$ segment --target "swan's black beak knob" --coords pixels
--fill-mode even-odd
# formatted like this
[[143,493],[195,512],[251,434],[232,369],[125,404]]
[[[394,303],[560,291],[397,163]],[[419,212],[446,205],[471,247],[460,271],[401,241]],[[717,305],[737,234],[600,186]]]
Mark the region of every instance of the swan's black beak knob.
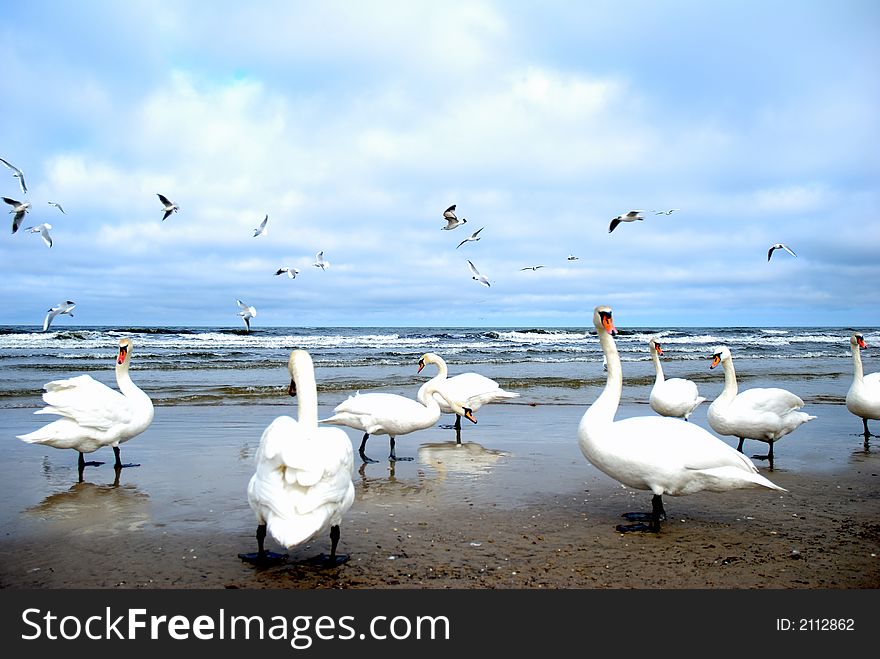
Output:
[[292,379],[288,388],[288,392],[289,396],[295,397],[297,393],[296,383]]

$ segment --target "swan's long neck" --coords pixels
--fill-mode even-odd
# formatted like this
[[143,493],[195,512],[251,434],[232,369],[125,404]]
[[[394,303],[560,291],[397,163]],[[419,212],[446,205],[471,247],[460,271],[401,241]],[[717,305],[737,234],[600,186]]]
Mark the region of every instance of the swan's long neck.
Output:
[[131,379],[129,370],[130,362],[126,360],[121,364],[115,365],[115,372],[117,385],[121,393],[127,397],[147,396],[140,388],[135,385]]
[[664,376],[662,366],[659,357],[658,352],[652,348],[652,358],[655,369],[656,376],[655,383],[662,383],[664,380]]
[[316,429],[318,426],[318,408],[317,393],[315,377],[313,368],[297,368],[293,375],[296,386],[296,394],[298,406],[298,423],[309,429]]
[[613,422],[620,400],[622,389],[622,373],[620,360],[614,339],[605,330],[598,330],[599,338],[601,347],[606,358],[607,378],[605,388],[599,397],[590,407],[584,415],[583,421],[597,422]]
[[732,399],[736,397],[738,390],[737,380],[733,363],[731,359],[724,359],[722,362],[722,366],[725,378],[725,384],[721,393],[717,398],[728,399]]
[[438,391],[440,383],[445,380],[446,372],[441,372],[425,384],[421,389],[422,395],[418,401],[433,415],[435,411],[439,416],[440,410],[439,402],[435,398],[433,394]]
[[858,344],[853,345],[852,349],[854,368],[854,381],[862,382],[864,377],[863,372],[863,367],[862,362],[860,356],[860,348]]

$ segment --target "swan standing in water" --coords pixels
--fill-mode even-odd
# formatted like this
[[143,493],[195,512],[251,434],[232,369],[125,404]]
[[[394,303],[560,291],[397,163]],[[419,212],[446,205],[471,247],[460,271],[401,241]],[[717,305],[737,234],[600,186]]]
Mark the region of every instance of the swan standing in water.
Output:
[[126,338],[120,340],[115,369],[118,392],[86,375],[46,383],[43,399],[48,406],[38,410],[34,414],[56,414],[64,417],[19,438],[26,442],[77,450],[79,454],[78,466],[81,474],[84,467],[104,464],[100,462],[85,462],[83,455],[105,446],[113,446],[116,467],[139,466],[132,464],[122,465],[119,445],[143,432],[151,423],[154,413],[152,399],[132,382],[129,373],[132,342]]
[[471,410],[458,401],[448,399],[439,389],[446,373],[439,373],[420,389],[422,396],[418,402],[398,394],[380,393],[357,394],[340,403],[334,410],[334,415],[319,422],[345,426],[365,432],[358,452],[363,462],[376,462],[365,455],[365,446],[369,436],[387,434],[390,438],[390,450],[389,461],[412,460],[412,458],[397,458],[395,452],[395,437],[428,428],[436,424],[440,417],[441,409],[433,394],[438,393],[441,398],[445,398],[452,411],[474,423],[477,422]]
[[654,411],[663,416],[682,418],[686,421],[690,415],[706,398],[699,395],[697,385],[692,381],[680,378],[665,379],[659,357],[663,352],[660,343],[651,337],[649,344],[656,375],[655,383],[650,393],[650,406]]
[[788,391],[778,388],[755,388],[738,393],[737,381],[731,353],[727,347],[720,346],[715,349],[710,369],[714,369],[720,362],[724,371],[725,385],[721,393],[709,407],[707,415],[709,424],[717,434],[736,436],[739,440],[737,450],[742,451],[744,439],[754,439],[769,443],[768,455],[753,455],[753,459],[768,459],[771,471],[774,467],[773,444],[806,422],[817,417],[798,411],[804,404],[803,399]]
[[435,397],[440,406],[441,412],[446,414],[455,413],[456,417],[454,427],[457,432],[457,439],[460,444],[461,417],[445,400],[452,400],[461,401],[462,406],[474,412],[478,411],[483,405],[518,397],[519,394],[503,390],[496,381],[476,373],[471,372],[460,374],[448,379],[448,368],[444,359],[434,353],[426,353],[419,360],[419,372],[428,364],[436,364],[439,371],[436,377],[422,385],[418,392],[417,397],[420,402],[427,405],[427,388],[431,382],[435,382],[440,395]]
[[613,337],[616,333],[610,307],[599,306],[594,309],[593,320],[603,352],[607,359],[607,382],[602,394],[585,412],[578,427],[579,446],[586,459],[599,470],[627,486],[653,492],[651,513],[629,513],[624,516],[632,520],[647,520],[647,524],[618,525],[617,531],[659,531],[661,521],[666,518],[661,495],[679,496],[702,491],[723,492],[736,489],[762,487],[779,491],[786,491],[761,475],[749,459],[704,429],[676,418],[652,416],[643,416],[614,421],[622,391],[622,375],[620,359]]
[[353,454],[351,443],[346,433],[337,428],[318,428],[317,394],[313,363],[309,353],[303,350],[293,350],[287,364],[291,380],[288,392],[298,397],[298,421],[286,415],[278,417],[264,430],[255,458],[256,470],[248,485],[248,501],[258,520],[257,532],[258,552],[238,555],[247,562],[262,563],[279,560],[285,556],[265,551],[264,542],[267,533],[287,548],[304,543],[329,529],[331,542],[330,557],[318,557],[329,565],[337,565],[347,560],[349,556],[336,554],[340,533],[339,527],[342,517],[354,502],[355,490],[352,482]]
[[880,371],[864,375],[860,353],[860,349],[868,348],[861,333],[855,331],[851,338],[851,343],[854,366],[854,374],[853,381],[846,396],[846,406],[851,413],[862,418],[864,427],[864,434],[866,443],[871,435],[867,423],[868,419],[880,420]]

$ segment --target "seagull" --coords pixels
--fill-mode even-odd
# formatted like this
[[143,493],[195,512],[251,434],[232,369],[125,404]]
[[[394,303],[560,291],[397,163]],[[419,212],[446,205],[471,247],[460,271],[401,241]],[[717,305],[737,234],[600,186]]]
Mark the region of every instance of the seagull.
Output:
[[471,271],[473,275],[472,278],[488,287],[490,286],[490,283],[486,277],[481,274],[470,260],[468,260],[468,264]]
[[179,209],[178,205],[171,201],[163,195],[156,193],[164,207],[165,212],[162,221],[168,218],[173,212],[177,212]]
[[638,220],[643,220],[644,218],[640,216],[641,210],[631,210],[624,215],[620,215],[612,219],[609,228],[609,233],[613,231],[621,222],[630,222]]
[[27,228],[26,231],[33,233],[39,233],[43,241],[51,248],[53,244],[53,242],[48,230],[52,230],[52,225],[48,223],[41,223],[41,224]]
[[467,238],[460,242],[456,249],[460,247],[467,242],[472,241],[477,241],[481,239],[477,235],[484,229],[480,227],[480,229],[473,233]]
[[528,270],[536,271],[537,269],[545,267],[544,265],[538,265],[536,266],[527,266],[520,269],[521,271]]
[[768,251],[768,255],[767,257],[769,262],[775,250],[782,249],[786,251],[793,256],[797,256],[788,246],[782,243],[777,243],[771,247]]
[[57,208],[64,214],[66,214],[64,210],[60,204],[56,202],[50,201],[49,200],[48,204]]
[[443,230],[451,230],[456,228],[462,225],[468,221],[464,218],[460,219],[454,217],[447,219],[447,225],[440,228]]
[[453,204],[446,209],[443,214],[443,218],[447,220],[455,220],[458,218],[455,214],[456,204]]
[[12,210],[9,212],[14,213],[12,228],[12,234],[16,233],[24,217],[31,205],[29,202],[20,202],[7,197],[2,197],[4,202],[12,206]]
[[258,237],[258,236],[267,234],[267,228],[268,216],[267,213],[264,219],[259,226],[259,227],[254,229],[253,237]]
[[60,314],[66,314],[74,317],[72,312],[76,305],[74,301],[68,300],[67,301],[59,304],[49,309],[44,321],[43,328],[43,332],[47,331],[53,319]]
[[13,172],[13,176],[19,179],[20,186],[24,195],[27,193],[27,188],[24,177],[23,172],[19,169],[4,159],[0,158],[0,162]]
[[654,211],[655,214],[660,215],[661,214],[670,215],[674,212],[681,210],[679,209],[671,209],[664,211],[662,210],[658,211]]
[[250,327],[249,320],[257,315],[255,307],[247,305],[240,300],[237,300],[238,306],[243,310],[238,313],[242,318],[249,333]]
[[295,278],[298,273],[299,275],[299,270],[295,268],[285,267],[278,269],[275,274],[276,276],[282,274],[287,273],[288,277],[291,279]]
[[313,265],[322,269],[322,271],[330,267],[330,262],[323,259],[323,251],[316,254],[316,261]]
[[568,261],[572,261],[579,260],[579,257],[578,257],[574,255],[569,255],[567,258]]

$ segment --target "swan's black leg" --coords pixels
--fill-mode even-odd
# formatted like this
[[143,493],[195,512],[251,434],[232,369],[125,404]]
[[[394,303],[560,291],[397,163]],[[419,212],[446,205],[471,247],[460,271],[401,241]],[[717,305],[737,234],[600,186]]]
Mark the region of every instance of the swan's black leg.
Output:
[[762,460],[769,460],[769,468],[772,472],[773,468],[773,446],[774,442],[769,442],[769,447],[767,455],[753,455],[752,458]]
[[119,484],[122,467],[120,466],[114,466],[115,477],[114,480],[113,485],[114,487],[118,487],[120,483]]
[[395,452],[395,438],[392,436],[390,436],[390,450],[389,461],[411,461],[414,459],[411,457],[406,457],[400,458],[396,457]]
[[128,463],[130,464],[123,464],[121,461],[121,456],[120,449],[116,446],[114,446],[113,449],[115,457],[115,462],[114,467],[120,468],[133,467],[137,467],[141,464]]
[[85,461],[83,452],[79,452],[78,462],[78,466],[81,472],[84,467],[89,466],[99,466],[105,463],[102,461]]
[[739,442],[737,448],[737,449],[739,452],[743,452],[742,447],[743,449],[744,438],[742,437],[739,438]]
[[652,498],[652,509],[651,513],[625,513],[622,516],[630,520],[639,520],[637,523],[625,525],[619,525],[615,528],[622,533],[637,531],[644,532],[659,532],[661,522],[666,520],[666,515],[661,496],[655,494]]
[[456,444],[460,445],[461,443],[461,431],[460,427],[456,429]]
[[337,555],[336,551],[340,536],[340,529],[338,525],[333,525],[330,530],[331,544],[331,550],[329,558],[327,562],[329,566],[335,566],[340,565],[348,561],[349,557],[348,555],[342,554]]
[[456,420],[453,427],[458,431],[462,430],[461,429],[461,416],[457,414],[456,415]]
[[287,558],[287,554],[278,554],[264,549],[264,542],[266,535],[266,524],[260,524],[257,528],[256,535],[258,546],[258,552],[254,553],[244,553],[238,554],[238,557],[244,561],[259,565],[264,565],[277,563]]
[[359,454],[362,459],[364,463],[373,463],[377,461],[370,458],[366,456],[365,451],[365,447],[367,440],[369,436],[369,433],[365,433],[362,440],[359,450]]

